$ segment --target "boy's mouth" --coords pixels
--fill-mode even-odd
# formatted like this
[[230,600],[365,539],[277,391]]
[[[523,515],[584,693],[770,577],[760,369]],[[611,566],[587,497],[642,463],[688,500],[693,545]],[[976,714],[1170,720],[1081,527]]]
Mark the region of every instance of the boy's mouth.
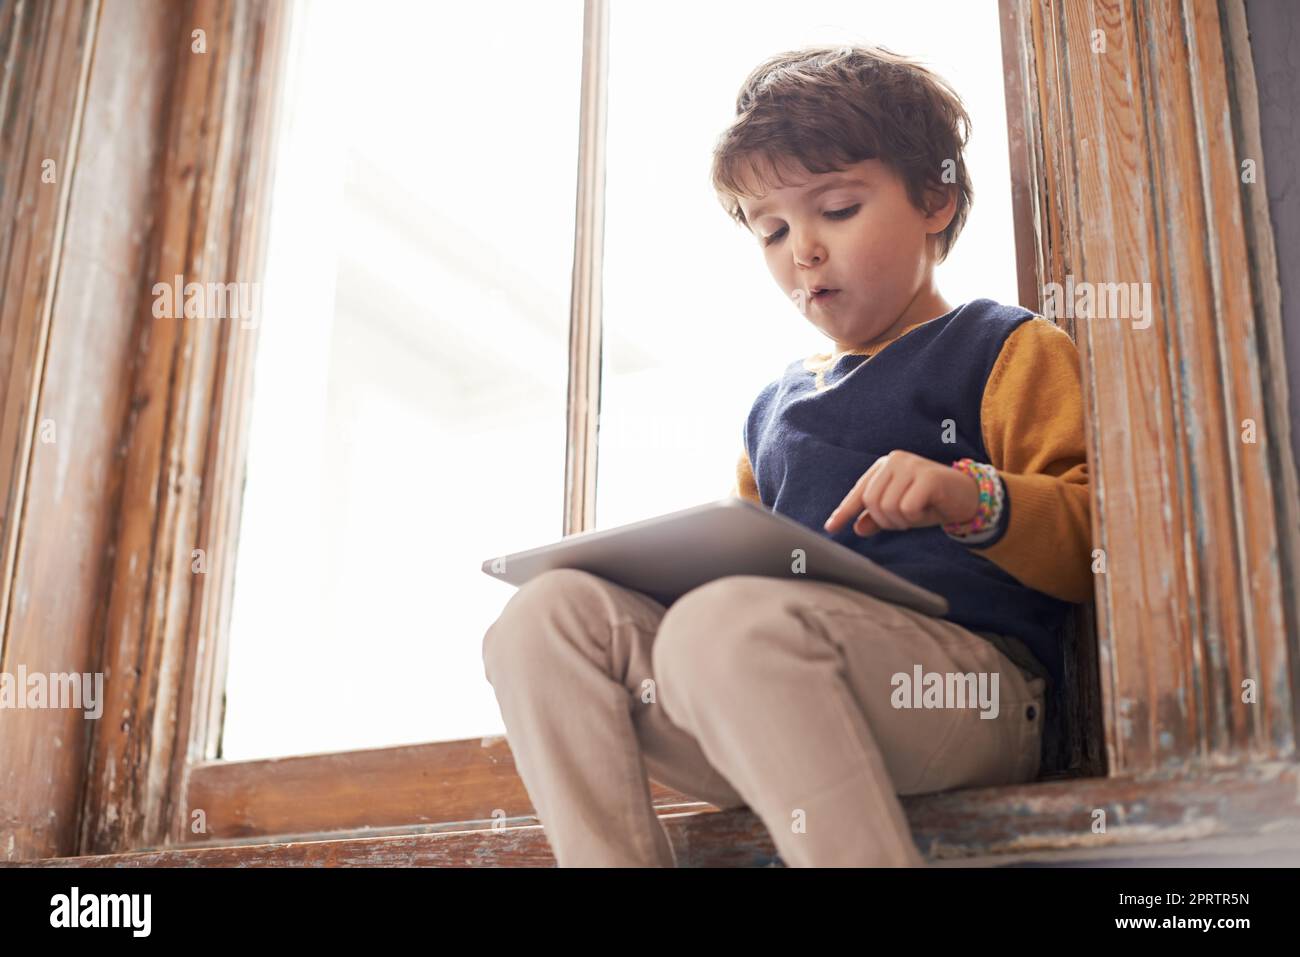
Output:
[[840,290],[832,289],[813,289],[810,294],[812,301],[823,302],[833,297]]

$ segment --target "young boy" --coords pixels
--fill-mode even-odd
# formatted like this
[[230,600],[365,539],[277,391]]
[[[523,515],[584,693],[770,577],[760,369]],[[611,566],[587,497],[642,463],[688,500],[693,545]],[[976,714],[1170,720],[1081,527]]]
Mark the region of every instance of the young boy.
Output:
[[959,98],[942,80],[917,64],[880,49],[842,46],[785,53],[757,67],[739,93],[736,118],[715,148],[713,182],[730,215],[753,235],[779,287],[833,344],[833,351],[794,362],[757,396],[747,419],[734,493],[825,532],[899,575],[948,598],[950,612],[937,619],[840,586],[808,580],[728,576],[691,591],[669,607],[580,570],[554,570],[521,587],[483,639],[485,672],[497,695],[516,764],[560,866],[674,865],[676,858],[649,800],[649,778],[724,808],[748,806],[762,819],[787,865],[922,866],[897,795],[1032,781],[1043,766],[1045,709],[1053,714],[1063,675],[1060,632],[1069,605],[1091,599],[1089,498],[1078,353],[1066,332],[1025,310],[979,299],[954,307],[941,296],[932,274],[961,231],[973,195],[961,154],[971,125]]

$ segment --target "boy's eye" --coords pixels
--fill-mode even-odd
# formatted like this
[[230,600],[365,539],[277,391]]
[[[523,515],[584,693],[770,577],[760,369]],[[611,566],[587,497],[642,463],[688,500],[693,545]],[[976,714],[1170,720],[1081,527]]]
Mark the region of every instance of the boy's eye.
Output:
[[[860,209],[861,203],[838,210],[830,211],[826,211],[823,215],[828,218],[834,220],[841,220],[848,219]],[[783,234],[787,231],[787,227],[783,226],[771,234],[763,238],[763,245],[768,246],[779,240]]]
[[856,204],[849,207],[844,208],[840,210],[828,211],[823,215],[833,219],[846,219],[850,217],[859,209],[861,204]]

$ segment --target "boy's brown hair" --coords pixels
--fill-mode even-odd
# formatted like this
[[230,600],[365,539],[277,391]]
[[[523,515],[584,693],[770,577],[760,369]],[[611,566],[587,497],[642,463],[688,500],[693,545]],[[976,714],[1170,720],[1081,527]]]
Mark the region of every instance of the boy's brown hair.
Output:
[[[913,206],[926,213],[934,207],[930,190],[956,187],[956,210],[950,223],[938,237],[939,260],[945,258],[963,227],[974,195],[962,154],[972,125],[958,95],[943,79],[916,62],[881,47],[841,46],[812,48],[779,54],[756,67],[743,84],[736,101],[736,119],[719,139],[713,155],[712,183],[727,213],[741,225],[750,228],[736,197],[751,196],[777,185],[791,185],[782,172],[792,158],[811,173],[832,172],[867,159],[879,159],[902,178]],[[758,184],[741,180],[748,168],[760,178]]]

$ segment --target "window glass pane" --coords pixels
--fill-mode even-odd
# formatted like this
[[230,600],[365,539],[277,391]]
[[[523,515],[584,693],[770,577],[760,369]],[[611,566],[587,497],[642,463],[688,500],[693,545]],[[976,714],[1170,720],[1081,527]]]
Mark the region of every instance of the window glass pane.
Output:
[[556,538],[562,533],[565,409],[582,29],[581,3],[312,2],[296,5],[285,104],[280,126],[231,629],[222,757],[238,759],[463,738],[503,732],[496,701],[482,673],[481,640],[513,590],[479,571],[481,560]]
[[952,305],[982,297],[1017,303],[998,3],[937,2],[710,2],[671,0],[651,4],[614,0],[611,20],[604,294],[604,347],[597,506],[598,526],[607,527],[720,498],[730,490],[746,417],[757,392],[795,359],[828,350],[831,343],[800,314],[769,273],[756,240],[726,216],[709,183],[711,150],[733,117],[736,93],[751,70],[773,54],[816,44],[871,43],[923,61],[954,85],[971,115],[973,133],[965,155],[976,195],[970,216],[948,259],[936,268],[937,286]]

